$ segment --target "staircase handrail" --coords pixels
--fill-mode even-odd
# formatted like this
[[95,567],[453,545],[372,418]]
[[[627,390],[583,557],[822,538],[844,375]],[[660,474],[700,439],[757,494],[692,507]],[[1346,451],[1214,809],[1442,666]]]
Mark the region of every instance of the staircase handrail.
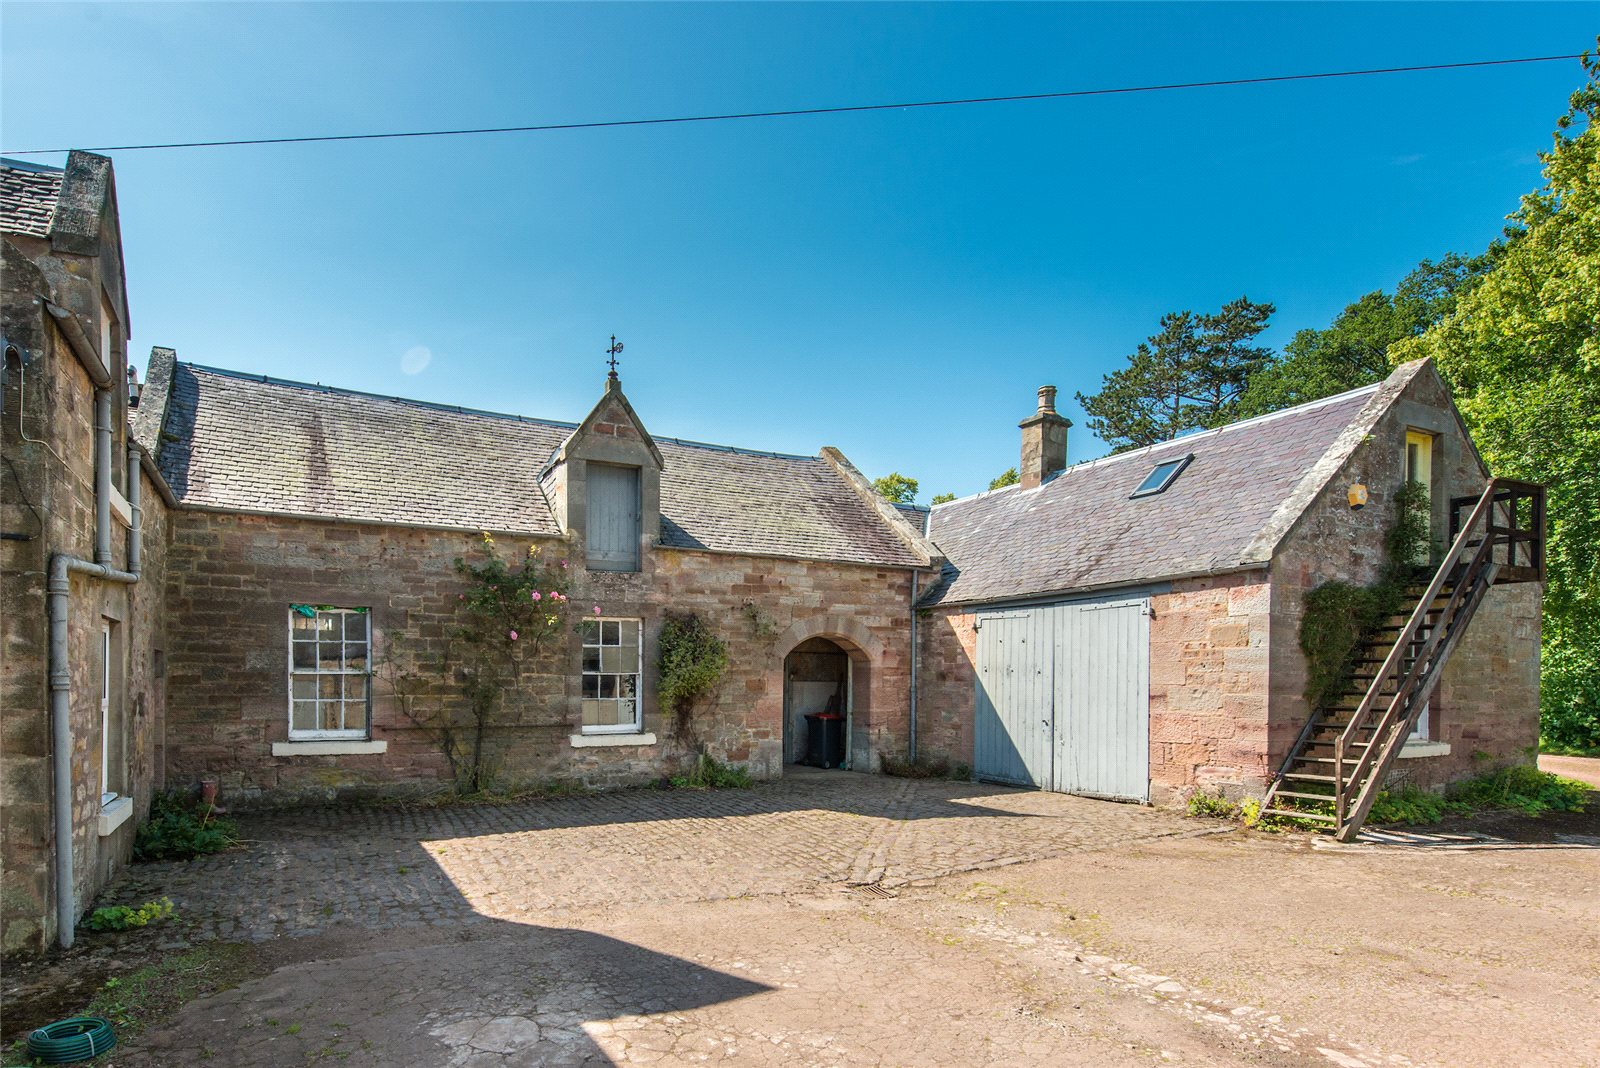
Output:
[[[1394,673],[1452,571],[1460,561],[1478,527],[1492,511],[1495,495],[1502,483],[1500,479],[1490,479],[1471,513],[1435,572],[1432,580],[1409,618],[1351,718],[1336,740],[1334,773],[1335,795],[1335,815],[1340,825],[1344,823],[1346,800],[1345,782],[1354,780],[1355,772],[1348,781],[1344,775],[1345,753],[1371,713],[1389,676]],[[1369,745],[1357,769],[1369,766],[1374,746]],[[1491,547],[1493,538],[1485,537],[1481,548]]]

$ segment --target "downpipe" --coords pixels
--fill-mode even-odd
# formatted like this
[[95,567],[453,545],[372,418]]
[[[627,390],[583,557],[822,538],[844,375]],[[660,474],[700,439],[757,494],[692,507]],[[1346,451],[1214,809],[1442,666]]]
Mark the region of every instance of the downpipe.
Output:
[[97,564],[110,565],[112,561],[110,524],[111,518],[111,505],[112,399],[110,390],[97,390],[95,397],[96,404],[94,477],[96,505],[94,560]]
[[58,552],[51,556],[46,589],[49,627],[48,680],[52,743],[56,893],[56,912],[59,944],[64,950],[74,944],[77,919],[73,838],[73,799],[71,709],[71,669],[69,651],[71,574],[77,574],[130,586],[139,581],[141,562],[141,476],[137,446],[129,443],[127,462],[131,525],[128,536],[128,570],[118,570],[110,565],[110,392],[97,392],[96,497],[95,563]]
[[914,765],[917,758],[918,728],[918,574],[915,570],[911,574],[910,599],[910,658],[908,761]]

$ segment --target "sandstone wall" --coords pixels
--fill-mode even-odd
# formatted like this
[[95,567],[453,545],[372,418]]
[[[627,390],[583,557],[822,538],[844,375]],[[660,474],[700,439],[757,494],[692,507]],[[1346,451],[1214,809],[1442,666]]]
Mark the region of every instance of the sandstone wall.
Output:
[[[94,559],[93,385],[61,335],[28,294],[29,270],[7,254],[6,336],[32,353],[25,381],[12,367],[0,437],[7,464],[0,476],[0,529],[19,537],[0,542],[0,617],[4,622],[5,647],[0,661],[0,839],[0,950],[39,952],[55,939],[53,796],[48,683],[47,569],[53,552]],[[162,729],[164,697],[159,668],[164,637],[160,607],[166,555],[166,510],[154,482],[143,477],[143,582],[131,587],[76,575],[71,578],[69,640],[76,901],[84,908],[130,855],[133,832],[148,810]],[[114,629],[110,789],[134,799],[134,815],[106,837],[99,835],[101,760],[100,670],[101,626],[107,621]],[[112,519],[113,567],[126,567],[126,528]],[[121,471],[126,450],[113,449],[113,466]]]
[[[1448,499],[1481,494],[1487,476],[1450,406],[1448,391],[1433,371],[1424,369],[1408,384],[1394,406],[1307,511],[1280,546],[1272,565],[1273,628],[1271,642],[1271,759],[1275,769],[1311,712],[1304,695],[1307,663],[1298,643],[1306,592],[1333,579],[1361,584],[1376,580],[1384,561],[1384,537],[1395,516],[1395,495],[1402,484],[1406,432],[1409,427],[1436,435],[1432,464],[1435,483],[1433,528],[1442,550],[1449,547]],[[1412,750],[1433,755],[1403,755],[1392,775],[1430,785],[1481,772],[1490,766],[1530,760],[1529,748],[1537,744],[1539,620],[1542,594],[1536,583],[1496,587],[1480,607],[1447,667],[1429,713],[1429,739],[1449,745]],[[1347,490],[1357,480],[1369,486],[1370,502],[1359,512],[1348,507]]]
[[[452,561],[478,549],[478,534],[180,511],[174,513],[173,560],[167,592],[171,710],[167,755],[168,779],[178,784],[216,775],[234,803],[287,801],[440,786],[448,771],[434,743],[404,716],[381,667],[374,686],[373,738],[388,743],[384,753],[328,756],[272,755],[272,743],[288,740],[287,611],[293,602],[371,608],[376,659],[401,664],[439,661],[455,622],[462,585]],[[522,680],[492,740],[494,763],[505,784],[574,779],[596,787],[647,781],[679,769],[687,755],[656,706],[653,685],[661,621],[668,611],[697,611],[728,645],[729,669],[717,690],[694,714],[697,739],[713,755],[769,777],[782,771],[783,656],[802,640],[821,635],[842,642],[855,660],[856,730],[851,744],[859,767],[873,767],[877,751],[904,749],[908,694],[909,571],[663,549],[647,551],[640,573],[585,572],[580,549],[563,539],[540,542],[547,558],[571,561],[574,608],[644,621],[644,731],[655,743],[573,747],[580,723],[580,640],[573,632]],[[498,548],[510,559],[525,553],[530,541],[501,536]],[[459,686],[441,679],[429,691],[438,700],[459,700]]]

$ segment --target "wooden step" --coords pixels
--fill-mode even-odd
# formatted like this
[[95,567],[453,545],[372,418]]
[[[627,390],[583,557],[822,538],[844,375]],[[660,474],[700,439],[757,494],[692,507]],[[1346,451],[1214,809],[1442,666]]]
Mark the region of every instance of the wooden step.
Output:
[[1263,815],[1279,816],[1297,819],[1303,819],[1336,824],[1337,820],[1334,815],[1312,812],[1305,812],[1292,809],[1268,808],[1262,810]]
[[1331,805],[1334,799],[1332,794],[1309,793],[1278,790],[1274,796],[1314,801]]
[[1336,784],[1338,780],[1334,776],[1301,772],[1288,772],[1281,777],[1286,780],[1292,780]]

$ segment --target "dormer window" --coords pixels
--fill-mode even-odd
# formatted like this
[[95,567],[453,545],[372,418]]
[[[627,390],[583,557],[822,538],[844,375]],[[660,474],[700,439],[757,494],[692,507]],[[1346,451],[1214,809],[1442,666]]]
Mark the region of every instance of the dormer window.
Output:
[[1164,491],[1170,486],[1193,459],[1193,453],[1177,459],[1157,463],[1146,477],[1131,494],[1130,498],[1138,498],[1158,494]]
[[640,569],[641,507],[639,468],[592,462],[586,464],[586,487],[587,505],[585,521],[587,567],[592,570],[635,572]]

